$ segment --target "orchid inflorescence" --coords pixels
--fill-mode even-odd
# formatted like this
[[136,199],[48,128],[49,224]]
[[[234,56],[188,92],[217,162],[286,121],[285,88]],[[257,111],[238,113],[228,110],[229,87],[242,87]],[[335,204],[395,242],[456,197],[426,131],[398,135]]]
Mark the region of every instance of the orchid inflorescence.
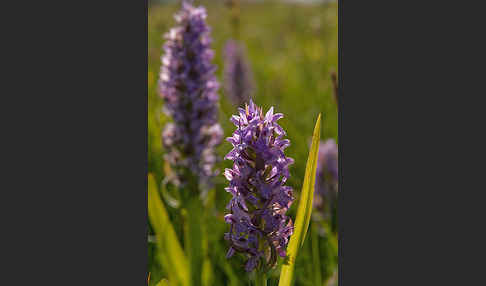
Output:
[[292,188],[284,185],[290,176],[288,168],[294,160],[285,156],[284,149],[290,145],[290,140],[282,138],[287,134],[276,122],[284,115],[280,113],[273,114],[273,107],[264,115],[262,110],[251,101],[249,105],[239,109],[239,116],[233,115],[230,120],[237,128],[227,140],[233,145],[233,149],[224,158],[234,162],[232,169],[226,169],[224,175],[230,182],[226,189],[233,196],[226,208],[231,212],[225,216],[225,221],[230,224],[230,229],[224,238],[230,242],[230,246],[227,257],[231,257],[235,252],[246,254],[248,258],[245,269],[250,272],[257,267],[261,270],[267,270],[276,264],[277,256],[285,257],[287,244],[293,231],[292,220],[285,215],[293,200]]
[[338,190],[338,149],[337,145],[333,139],[329,139],[320,143],[318,158],[318,163],[317,165],[314,204],[316,211],[316,215],[323,217],[327,216],[336,202],[335,202]]
[[[213,148],[220,143],[223,135],[222,129],[217,121],[218,109],[218,96],[217,92],[219,85],[214,74],[216,68],[211,62],[214,54],[210,47],[211,42],[210,29],[205,21],[207,15],[204,7],[195,7],[183,0],[181,11],[174,15],[178,25],[170,30],[165,36],[166,40],[164,47],[165,52],[163,56],[159,82],[161,95],[164,100],[164,112],[173,119],[173,123],[167,124],[163,132],[163,142],[168,151],[166,159],[175,171],[172,181],[177,185],[186,183],[188,175],[196,177],[199,183],[210,185],[210,179],[216,174],[213,169],[216,159]],[[189,171],[189,175],[185,172]]]
[[249,101],[255,89],[253,76],[242,45],[233,40],[228,40],[224,49],[224,83],[225,93],[233,104],[237,106],[240,106]]

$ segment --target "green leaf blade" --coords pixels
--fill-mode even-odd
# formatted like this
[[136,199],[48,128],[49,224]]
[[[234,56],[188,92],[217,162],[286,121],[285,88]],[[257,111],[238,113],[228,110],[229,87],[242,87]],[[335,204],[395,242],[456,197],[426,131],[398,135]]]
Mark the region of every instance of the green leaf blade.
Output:
[[289,286],[292,284],[296,257],[305,240],[306,234],[309,224],[312,212],[314,192],[316,173],[320,137],[321,121],[321,114],[319,114],[314,130],[312,140],[312,144],[309,152],[301,194],[294,226],[294,232],[290,239],[290,240],[287,250],[288,261],[282,267],[278,286]]
[[148,180],[148,213],[150,221],[156,233],[157,240],[157,244],[160,254],[162,262],[177,280],[177,285],[190,286],[190,276],[189,265],[182,249],[163,203],[160,198],[157,189],[158,191],[153,175],[149,173]]

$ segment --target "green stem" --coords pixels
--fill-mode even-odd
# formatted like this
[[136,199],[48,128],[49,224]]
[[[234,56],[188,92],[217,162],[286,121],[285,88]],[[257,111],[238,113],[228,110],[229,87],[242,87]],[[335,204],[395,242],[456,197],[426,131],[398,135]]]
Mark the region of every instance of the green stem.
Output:
[[239,0],[234,0],[232,1],[231,10],[231,24],[233,32],[233,37],[237,39],[239,39],[240,29],[239,30],[240,24],[240,5]]
[[267,286],[267,277],[265,272],[260,272],[259,270],[256,274],[255,282],[255,286]]
[[322,285],[322,279],[320,261],[319,240],[316,224],[313,221],[311,224],[311,243],[312,253],[314,268],[314,281],[315,285]]

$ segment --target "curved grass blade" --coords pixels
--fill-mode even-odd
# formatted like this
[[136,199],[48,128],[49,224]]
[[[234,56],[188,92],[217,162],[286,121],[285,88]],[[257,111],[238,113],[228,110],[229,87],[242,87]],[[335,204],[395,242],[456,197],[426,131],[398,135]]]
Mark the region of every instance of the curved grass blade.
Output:
[[149,173],[148,180],[148,213],[150,221],[156,233],[157,241],[157,245],[165,267],[169,267],[168,271],[172,272],[177,279],[177,285],[188,286],[190,285],[190,279],[189,266],[186,258],[180,245],[173,227],[170,221],[165,207],[158,194],[157,187],[153,175]]
[[305,174],[294,226],[294,232],[290,239],[289,245],[287,251],[287,260],[282,267],[278,286],[290,286],[293,280],[294,268],[297,254],[304,242],[311,216],[314,192],[319,144],[320,136],[321,118],[321,114],[319,114],[314,130],[312,140],[312,144],[310,149],[306,167]]

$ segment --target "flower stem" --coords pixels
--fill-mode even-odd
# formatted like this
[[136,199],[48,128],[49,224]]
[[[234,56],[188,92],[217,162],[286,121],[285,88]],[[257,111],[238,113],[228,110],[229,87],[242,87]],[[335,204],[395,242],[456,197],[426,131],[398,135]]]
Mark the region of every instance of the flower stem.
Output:
[[267,286],[267,280],[266,273],[262,271],[258,271],[256,274],[255,282],[255,286]]
[[311,234],[311,244],[312,254],[314,269],[314,279],[315,285],[322,285],[322,279],[320,261],[319,240],[317,227],[315,222],[311,222],[310,228]]

